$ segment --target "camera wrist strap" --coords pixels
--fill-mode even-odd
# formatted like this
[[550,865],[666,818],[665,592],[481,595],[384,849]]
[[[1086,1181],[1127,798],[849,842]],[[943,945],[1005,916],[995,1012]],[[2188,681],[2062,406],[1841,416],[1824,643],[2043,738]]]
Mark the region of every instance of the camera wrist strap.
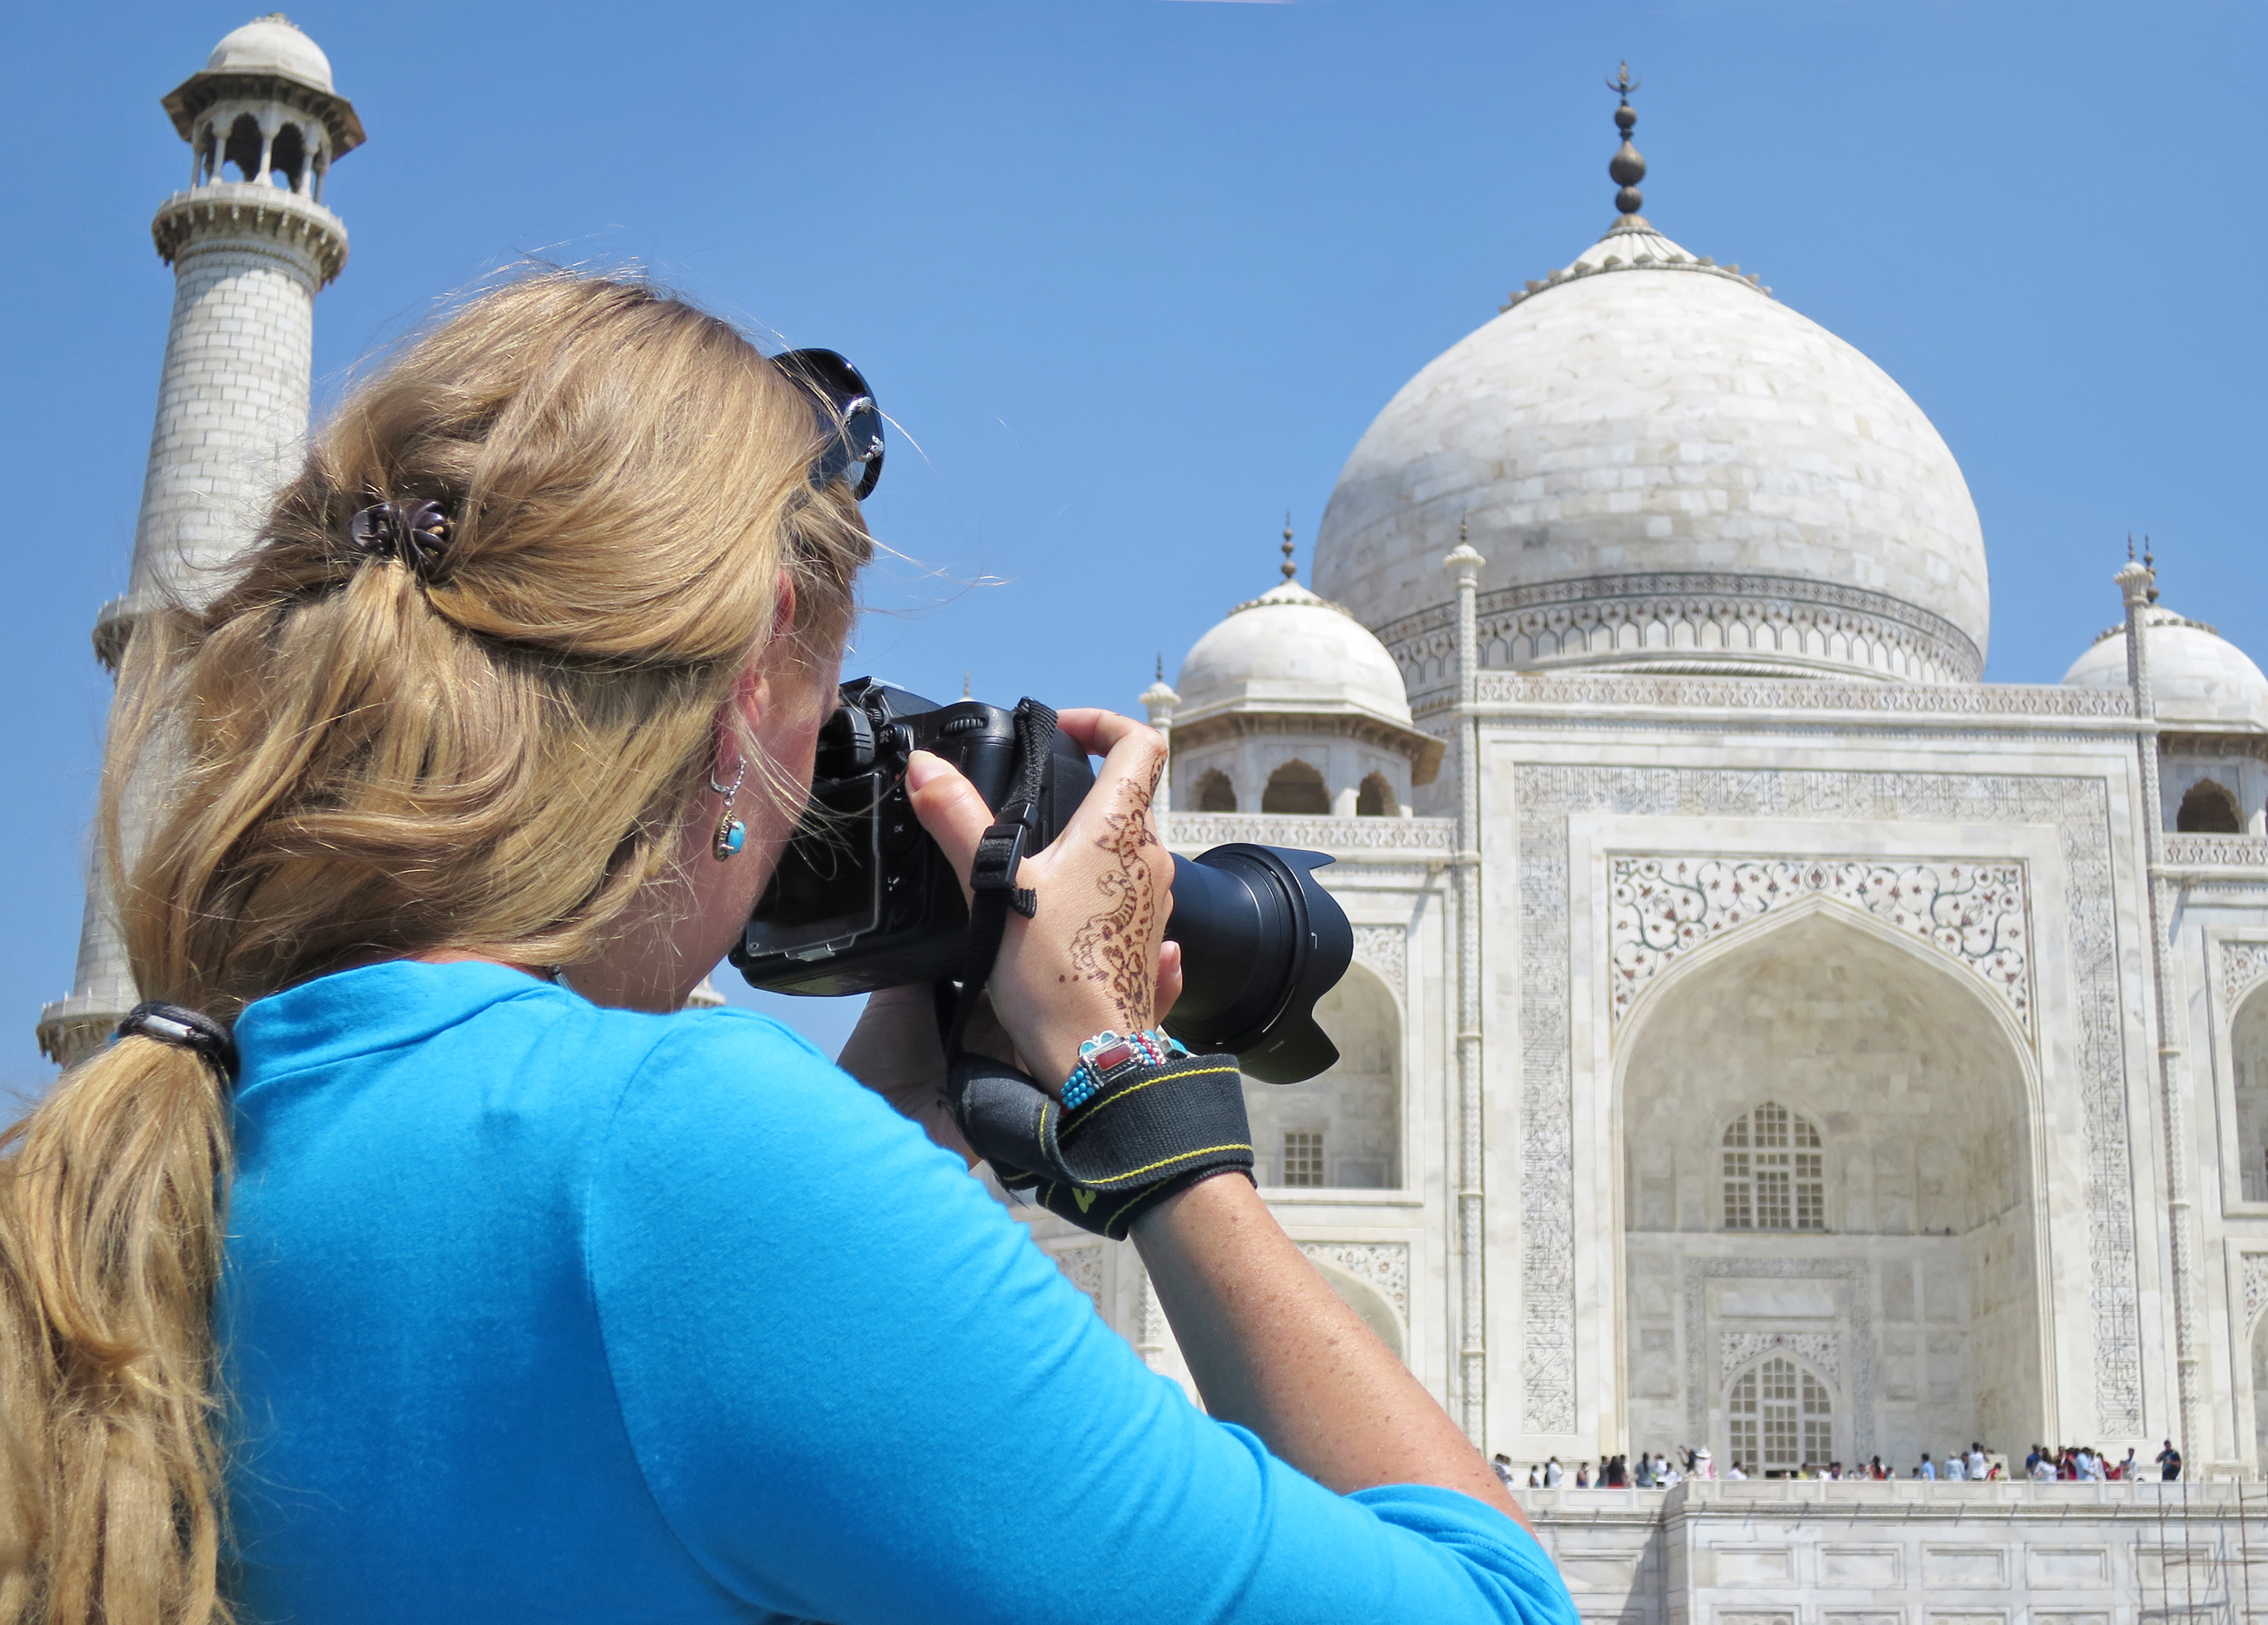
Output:
[[1030,919],[1037,910],[1034,894],[1014,884],[1036,826],[1043,777],[1057,727],[1057,712],[1028,697],[1020,700],[1012,714],[1017,744],[1015,776],[1007,798],[978,844],[972,866],[969,920],[959,991],[942,1036],[949,1068],[961,1062],[965,1030],[988,980],[1004,936],[1010,909]]
[[1070,1111],[1012,1066],[964,1050],[963,1038],[1003,941],[1010,909],[1033,918],[1037,899],[1014,882],[1038,822],[1038,803],[1056,729],[1055,711],[1027,698],[1013,711],[1019,754],[1013,788],[980,842],[972,867],[969,929],[958,992],[948,1008],[943,984],[939,988],[949,1105],[971,1148],[989,1160],[1002,1183],[1088,1230],[1122,1240],[1134,1219],[1168,1196],[1211,1174],[1234,1170],[1250,1176],[1254,1160],[1238,1069],[1233,1055],[1184,1055],[1156,1067],[1127,1069]]

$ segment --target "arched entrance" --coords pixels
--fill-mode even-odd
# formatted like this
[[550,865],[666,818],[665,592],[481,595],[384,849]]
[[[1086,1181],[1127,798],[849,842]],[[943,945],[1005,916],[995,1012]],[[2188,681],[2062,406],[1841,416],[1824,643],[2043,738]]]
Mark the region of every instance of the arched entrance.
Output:
[[1727,1453],[1729,1463],[1753,1476],[1784,1476],[1808,1467],[1827,1465],[1845,1454],[1836,1435],[1833,1385],[1821,1375],[1784,1356],[1774,1355],[1757,1362],[1731,1377],[1727,1385]]
[[[1862,1462],[1873,1454],[1901,1468],[1976,1441],[2017,1452],[2044,1434],[2044,1358],[2028,1058],[2020,1033],[1965,971],[1824,901],[1696,951],[1646,994],[1619,1038],[1627,1404],[1633,1448],[1706,1444],[1721,1453],[1762,1424],[1762,1386],[1791,1387],[1801,1457],[1807,1380],[1819,1387],[1813,1423],[1833,1435],[1835,1459]],[[1737,1388],[1754,1374],[1759,1395]]]

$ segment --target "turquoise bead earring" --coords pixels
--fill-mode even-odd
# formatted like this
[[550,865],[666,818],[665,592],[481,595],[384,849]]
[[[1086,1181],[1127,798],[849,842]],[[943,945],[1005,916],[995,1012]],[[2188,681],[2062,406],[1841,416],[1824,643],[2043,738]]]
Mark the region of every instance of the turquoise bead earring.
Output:
[[743,849],[747,833],[744,822],[731,812],[733,802],[745,778],[747,761],[743,756],[730,786],[718,784],[712,772],[709,781],[710,789],[725,798],[722,814],[713,834],[711,844],[712,856],[719,862],[728,861]]

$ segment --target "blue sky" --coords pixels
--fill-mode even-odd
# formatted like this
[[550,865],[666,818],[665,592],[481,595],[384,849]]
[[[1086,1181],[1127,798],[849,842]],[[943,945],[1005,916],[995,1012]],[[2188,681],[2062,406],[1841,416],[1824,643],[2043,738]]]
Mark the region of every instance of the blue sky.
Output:
[[[1507,290],[1570,259],[1610,221],[1611,99],[1599,82],[1625,56],[1637,72],[1648,218],[1690,250],[1761,272],[1780,299],[1859,346],[1921,402],[1960,459],[1981,513],[1993,570],[1992,679],[2051,681],[2118,609],[2109,581],[2129,529],[2156,537],[2166,602],[2268,655],[2259,508],[2242,493],[2263,465],[2262,211],[2248,189],[2263,166],[2262,7],[2183,0],[2125,5],[1702,0],[1575,5],[1085,0],[1070,5],[316,4],[290,13],[328,53],[372,139],[333,173],[327,196],[353,233],[351,262],[317,306],[318,408],[352,366],[459,291],[524,256],[639,266],[762,332],[850,354],[903,427],[870,519],[912,564],[881,572],[853,664],[922,690],[1129,707],[1160,651],[1171,667],[1227,607],[1268,584],[1287,507],[1305,547],[1340,465],[1372,416],[1418,367],[1493,314]],[[11,632],[0,644],[9,782],[0,833],[17,866],[0,942],[0,1085],[43,1082],[30,1033],[41,1003],[68,991],[107,685],[85,637],[97,607],[123,585],[171,289],[146,224],[187,163],[158,102],[253,5],[11,6],[15,147],[0,184],[15,250],[0,260],[0,436]]]

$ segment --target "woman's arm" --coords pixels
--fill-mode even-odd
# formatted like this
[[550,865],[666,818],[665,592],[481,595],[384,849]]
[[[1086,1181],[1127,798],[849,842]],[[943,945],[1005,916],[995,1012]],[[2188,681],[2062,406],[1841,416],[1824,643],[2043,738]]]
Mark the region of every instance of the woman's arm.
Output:
[[[1134,1234],[1209,1411],[1249,1427],[1282,1459],[1341,1493],[1387,1483],[1422,1483],[1458,1491],[1519,1519],[1521,1515],[1480,1454],[1409,1373],[1344,1305],[1290,1242],[1246,1180],[1217,1176],[1178,1193],[1137,1224]],[[1069,711],[1060,719],[1066,733],[1105,759],[1095,786],[1063,834],[1025,864],[1020,878],[1040,899],[1031,919],[1012,919],[991,986],[994,1009],[1044,1088],[1059,1089],[1082,1041],[1107,1027],[1123,1032],[1153,1026],[1158,1007],[1157,966],[1170,901],[1172,862],[1158,840],[1149,806],[1165,759],[1162,740],[1152,730],[1110,712]],[[964,877],[992,813],[972,785],[942,759],[917,753],[907,779],[917,815]]]
[[[1571,1605],[1537,1542],[1491,1505],[1453,1490],[1407,1482],[1337,1494],[1270,1453],[1250,1431],[1203,1415],[1142,1362],[984,1189],[903,1118],[762,1017],[715,1010],[675,1023],[623,1094],[591,1170],[583,1237],[595,1323],[626,1438],[661,1517],[689,1554],[728,1592],[771,1614],[863,1625],[913,1620],[963,1625],[1077,1620],[1100,1625],[1576,1625]],[[1335,1387],[1315,1400],[1324,1425],[1372,1434]]]
[[1326,1284],[1283,1231],[1249,1181],[1221,1175],[1178,1192],[1137,1222],[1132,1234],[1209,1415],[1250,1428],[1281,1459],[1342,1494],[1384,1484],[1425,1483],[1460,1491],[1532,1527],[1481,1456],[1402,1363]]

